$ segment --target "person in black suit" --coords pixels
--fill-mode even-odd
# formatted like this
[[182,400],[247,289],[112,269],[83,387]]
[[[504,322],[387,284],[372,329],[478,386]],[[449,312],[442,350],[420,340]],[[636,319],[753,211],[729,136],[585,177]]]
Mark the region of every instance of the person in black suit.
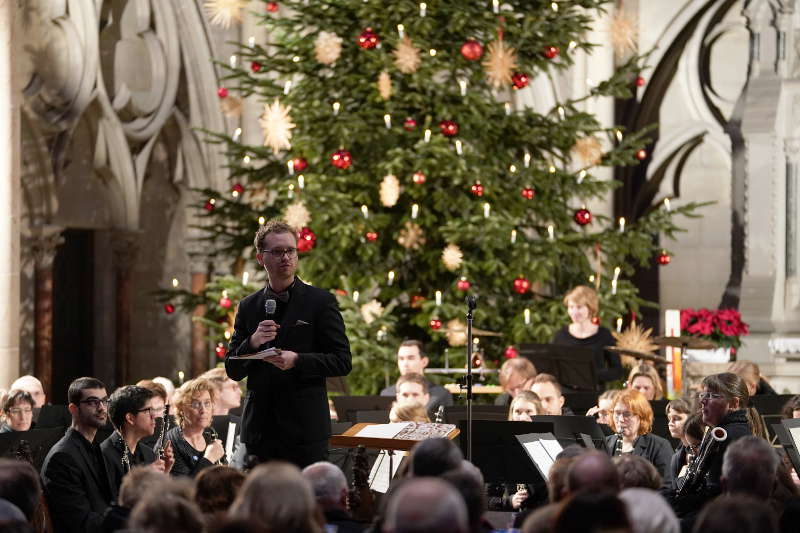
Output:
[[[429,360],[424,351],[422,342],[411,339],[403,340],[398,348],[397,357],[398,366],[401,377],[411,374],[416,374],[423,375],[425,368],[429,365]],[[429,398],[426,406],[429,412],[435,414],[440,406],[450,406],[454,405],[453,398],[450,392],[445,388],[426,379]],[[380,393],[381,396],[396,396],[397,392],[396,383],[383,389]]]
[[55,533],[88,533],[104,531],[104,518],[113,496],[110,479],[99,444],[94,440],[97,430],[106,424],[108,416],[107,408],[108,398],[105,385],[95,378],[83,377],[71,382],[68,391],[68,408],[72,417],[72,425],[61,440],[56,443],[46,456],[41,471],[44,492]]
[[[241,439],[250,454],[257,456],[259,460],[282,459],[303,467],[326,458],[331,429],[325,381],[328,377],[346,376],[352,368],[349,344],[335,297],[327,291],[307,285],[295,276],[298,262],[296,231],[290,226],[280,221],[272,221],[257,231],[255,241],[257,262],[266,269],[269,279],[267,287],[246,297],[240,302],[225,362],[226,371],[232,379],[239,381],[247,377],[248,383],[242,418]],[[278,349],[278,353],[258,360],[237,361],[234,357],[254,353],[269,346]],[[269,299],[277,302],[274,313],[267,317],[265,305]]]

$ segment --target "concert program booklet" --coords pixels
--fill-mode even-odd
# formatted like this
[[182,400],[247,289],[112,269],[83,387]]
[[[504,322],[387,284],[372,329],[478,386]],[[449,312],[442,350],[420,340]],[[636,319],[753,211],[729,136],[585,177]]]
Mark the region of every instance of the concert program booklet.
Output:
[[229,357],[229,359],[236,360],[262,360],[267,357],[278,355],[281,353],[281,350],[273,347],[270,347],[265,350],[255,353],[238,356],[233,355]]

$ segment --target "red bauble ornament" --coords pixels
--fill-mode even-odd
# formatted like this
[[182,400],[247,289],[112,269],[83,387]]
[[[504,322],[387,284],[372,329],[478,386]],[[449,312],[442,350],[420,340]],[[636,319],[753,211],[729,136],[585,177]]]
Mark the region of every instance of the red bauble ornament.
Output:
[[232,303],[232,301],[227,297],[222,297],[219,301],[218,303],[220,307],[227,309],[231,307]]
[[426,177],[424,173],[420,171],[418,171],[413,174],[412,179],[413,183],[419,185],[424,184],[426,181]]
[[526,187],[521,190],[521,196],[526,199],[530,200],[534,198],[535,194],[535,190],[530,187]]
[[527,74],[523,72],[517,72],[512,75],[512,83],[514,89],[521,89],[525,87],[529,84],[529,78]]
[[225,346],[221,343],[217,343],[219,344],[215,347],[215,352],[217,357],[220,359],[224,359],[224,358],[226,354],[226,350]]
[[449,120],[444,120],[439,123],[440,131],[443,135],[449,137],[453,137],[458,133],[459,129],[458,125],[455,121]]
[[295,172],[303,172],[308,166],[307,160],[301,157],[292,159],[293,167]]
[[171,314],[174,313],[175,309],[174,305],[168,303],[164,305],[164,310],[167,314]]
[[270,1],[271,2],[267,2],[266,7],[267,11],[271,13],[275,13],[279,10],[279,6],[278,2]]
[[378,35],[373,32],[371,28],[366,28],[359,36],[357,39],[357,43],[361,48],[366,50],[375,48],[380,41]]
[[471,39],[462,44],[460,51],[463,57],[468,60],[473,61],[478,60],[482,56],[483,52],[483,46],[476,40]]
[[473,195],[480,197],[483,196],[484,192],[484,186],[479,182],[481,181],[476,181],[471,187],[471,191]]
[[641,149],[637,151],[635,155],[637,159],[641,161],[647,158],[648,153],[645,149]]
[[558,47],[552,46],[546,46],[543,50],[542,54],[547,58],[549,59],[553,59],[559,55],[560,51]]
[[215,202],[211,200],[207,200],[204,205],[204,209],[209,212],[213,211],[215,207]]
[[466,291],[471,287],[471,283],[464,277],[462,277],[462,278],[458,280],[456,285],[458,290],[465,291]]
[[519,294],[523,294],[527,292],[530,287],[530,283],[528,279],[524,278],[516,278],[513,283],[514,291]]
[[365,237],[367,241],[372,242],[376,241],[378,237],[378,233],[376,232],[365,232]]
[[239,183],[237,183],[232,186],[231,191],[237,195],[241,195],[244,191],[244,186]]
[[576,210],[573,217],[576,223],[581,226],[584,226],[592,222],[593,217],[590,211],[586,208],[583,208]]
[[229,94],[229,92],[227,88],[223,87],[219,87],[217,91],[217,94],[220,99],[222,99],[226,98]]
[[403,124],[403,128],[407,131],[412,131],[416,128],[417,124],[416,120],[410,117],[408,117],[404,120]]
[[417,308],[421,306],[421,305],[425,300],[425,298],[421,295],[413,295],[411,298],[411,307],[413,308]]
[[298,237],[297,247],[299,252],[304,253],[309,251],[314,248],[316,240],[316,236],[311,229],[307,227],[303,227],[300,231]]
[[255,61],[252,61],[250,67],[252,72],[257,73],[261,71],[262,66],[259,62]]
[[348,294],[346,290],[340,289],[336,289],[335,291],[336,295],[341,296],[345,296]]
[[350,152],[345,150],[338,150],[331,155],[331,164],[336,167],[340,169],[345,169],[349,168],[352,162],[352,158]]
[[507,359],[511,359],[516,358],[520,355],[518,351],[513,345],[509,345],[505,350],[504,353],[504,357]]
[[591,323],[595,325],[599,325],[600,321],[599,317],[595,316],[594,315],[591,319]]
[[645,85],[646,81],[642,76],[637,76],[635,80],[635,83],[637,87],[641,87]]
[[665,266],[671,262],[671,257],[666,251],[662,251],[657,258],[659,265]]
[[439,330],[442,326],[442,321],[437,318],[436,318],[429,320],[429,326],[434,330]]

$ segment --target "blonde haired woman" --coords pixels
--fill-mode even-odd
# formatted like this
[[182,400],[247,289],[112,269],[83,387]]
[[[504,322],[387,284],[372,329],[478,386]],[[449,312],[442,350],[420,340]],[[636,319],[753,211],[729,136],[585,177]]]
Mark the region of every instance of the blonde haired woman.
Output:
[[172,444],[175,461],[171,475],[194,477],[203,469],[224,461],[224,449],[221,442],[210,428],[216,392],[216,387],[207,379],[199,378],[185,383],[176,391],[173,398],[178,420],[178,426],[168,430],[167,437]]
[[643,394],[648,401],[659,400],[663,399],[663,389],[661,381],[657,371],[653,366],[646,364],[640,364],[632,369],[628,377],[627,384],[627,388],[636,390]]

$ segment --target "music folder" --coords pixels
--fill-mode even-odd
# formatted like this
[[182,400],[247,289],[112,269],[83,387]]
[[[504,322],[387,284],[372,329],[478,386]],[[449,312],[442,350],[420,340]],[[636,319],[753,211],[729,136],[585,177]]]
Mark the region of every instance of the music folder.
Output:
[[544,479],[548,479],[549,472],[555,461],[558,455],[563,449],[559,442],[552,433],[532,433],[515,436]]

